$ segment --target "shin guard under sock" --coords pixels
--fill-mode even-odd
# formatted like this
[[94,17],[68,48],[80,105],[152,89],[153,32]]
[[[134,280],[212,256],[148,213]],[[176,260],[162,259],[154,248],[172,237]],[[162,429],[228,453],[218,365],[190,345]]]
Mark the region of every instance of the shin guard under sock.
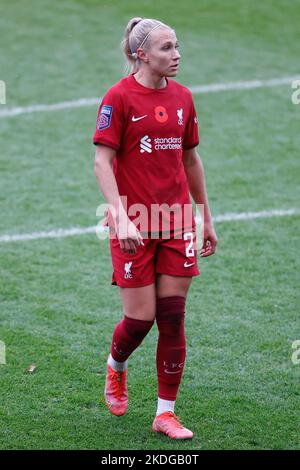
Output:
[[167,400],[176,400],[178,389],[180,384],[183,371],[186,353],[186,344],[184,328],[185,306],[185,297],[179,296],[171,296],[173,297],[157,298],[156,319],[159,332],[156,361],[158,380],[158,397]]
[[112,341],[111,349],[110,353],[115,361],[122,362],[126,361],[130,355],[141,343],[153,325],[154,321],[141,320],[128,317],[124,315],[124,318],[119,322],[114,331]]

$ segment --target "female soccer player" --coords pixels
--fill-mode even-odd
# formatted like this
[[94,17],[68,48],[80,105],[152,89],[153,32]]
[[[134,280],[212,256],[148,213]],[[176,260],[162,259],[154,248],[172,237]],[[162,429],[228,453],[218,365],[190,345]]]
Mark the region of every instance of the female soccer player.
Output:
[[[180,59],[175,31],[167,25],[155,19],[132,18],[127,25],[123,42],[124,52],[131,68],[128,74],[108,90],[100,104],[94,137],[96,147],[95,164],[95,175],[109,207],[106,221],[110,229],[110,245],[113,267],[112,284],[118,286],[123,306],[124,317],[117,325],[113,333],[111,348],[108,358],[105,388],[105,401],[110,413],[119,416],[127,412],[128,396],[126,382],[127,360],[131,354],[141,343],[156,321],[159,333],[156,359],[158,383],[158,396],[157,413],[152,425],[152,431],[163,433],[174,439],[186,439],[194,437],[192,431],[184,427],[173,411],[184,367],[186,352],[184,324],[186,298],[193,276],[198,276],[195,221],[193,216],[181,223],[172,208],[191,208],[190,192],[196,204],[204,207],[204,237],[200,257],[210,256],[216,251],[217,240],[207,199],[203,166],[196,149],[199,142],[197,118],[191,93],[188,89],[169,77],[176,77]],[[158,219],[150,212],[158,206],[161,210]],[[169,224],[168,230],[164,230],[166,220]],[[137,218],[137,210],[141,216]]]

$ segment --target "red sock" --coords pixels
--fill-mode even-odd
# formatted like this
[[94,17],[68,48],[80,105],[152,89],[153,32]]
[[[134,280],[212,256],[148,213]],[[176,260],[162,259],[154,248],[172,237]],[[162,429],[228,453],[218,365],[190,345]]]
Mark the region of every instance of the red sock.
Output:
[[171,296],[173,297],[157,298],[156,319],[159,332],[156,361],[158,380],[158,397],[167,400],[176,400],[178,389],[181,381],[186,353],[186,345],[184,329],[185,305],[185,297],[179,296]]
[[122,362],[126,361],[132,352],[140,345],[144,338],[150,330],[154,322],[155,321],[149,321],[130,318],[124,315],[124,318],[119,322],[114,331],[112,340],[111,351],[110,351],[112,356],[115,361]]

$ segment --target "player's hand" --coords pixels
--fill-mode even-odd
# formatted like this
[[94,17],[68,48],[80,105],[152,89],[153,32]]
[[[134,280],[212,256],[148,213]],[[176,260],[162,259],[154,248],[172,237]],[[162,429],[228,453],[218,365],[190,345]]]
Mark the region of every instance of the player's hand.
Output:
[[216,233],[212,222],[208,222],[210,223],[204,223],[204,232],[203,243],[202,247],[200,251],[200,257],[206,257],[210,256],[215,253],[218,240],[217,239]]
[[125,253],[134,254],[137,252],[137,248],[141,245],[144,246],[143,239],[139,231],[133,222],[127,217],[125,217],[121,221],[117,223],[117,234],[119,241],[121,250],[125,252]]

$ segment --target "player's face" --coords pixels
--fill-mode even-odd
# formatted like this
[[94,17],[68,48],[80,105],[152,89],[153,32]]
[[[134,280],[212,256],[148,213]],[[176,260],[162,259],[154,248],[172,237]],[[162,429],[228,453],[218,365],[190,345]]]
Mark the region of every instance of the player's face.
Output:
[[178,70],[180,58],[181,58],[178,48],[179,47],[176,35],[171,29],[164,28],[164,29],[159,28],[153,32],[153,34],[151,45],[147,52],[147,56],[149,60],[149,65],[153,72],[161,76],[176,76]]

